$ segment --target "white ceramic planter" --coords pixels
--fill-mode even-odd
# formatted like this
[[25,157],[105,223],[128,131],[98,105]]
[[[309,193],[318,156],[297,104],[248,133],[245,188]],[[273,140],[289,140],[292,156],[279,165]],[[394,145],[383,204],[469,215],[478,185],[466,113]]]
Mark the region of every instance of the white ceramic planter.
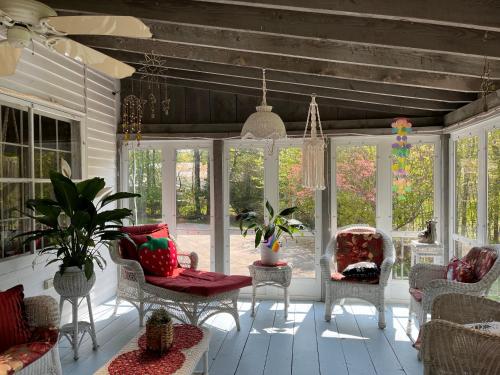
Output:
[[263,243],[260,245],[261,263],[265,265],[274,265],[278,263],[279,261],[280,249],[276,252],[269,248],[264,244]]
[[86,277],[84,271],[77,267],[67,267],[62,275],[59,271],[55,273],[54,280],[54,287],[57,292],[63,297],[84,297],[89,293],[93,286],[95,282],[96,278],[94,273],[88,281]]

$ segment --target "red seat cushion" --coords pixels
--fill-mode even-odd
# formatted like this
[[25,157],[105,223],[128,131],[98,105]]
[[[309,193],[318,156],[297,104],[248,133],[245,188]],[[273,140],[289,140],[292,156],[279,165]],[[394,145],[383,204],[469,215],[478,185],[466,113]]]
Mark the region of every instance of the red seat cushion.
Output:
[[162,238],[169,237],[169,233],[167,224],[149,224],[145,225],[122,227],[119,229],[123,232],[127,233],[136,246],[126,239],[120,240],[119,247],[122,258],[139,261],[139,257],[138,246],[146,242],[148,235],[154,238]]
[[359,283],[378,284],[379,282],[379,278],[378,276],[374,277],[361,279],[356,277],[350,276],[346,276],[339,272],[335,272],[331,274],[331,280],[336,281],[350,282],[355,283]]
[[379,268],[381,265],[384,257],[383,252],[383,239],[381,234],[376,232],[374,228],[367,227],[363,228],[348,229],[337,234],[337,255],[336,253],[337,268],[338,272],[342,272],[348,265],[364,261],[374,262]]
[[18,284],[17,286],[0,293],[0,353],[15,345],[22,344],[28,342],[31,334],[25,313],[23,286]]
[[409,292],[412,297],[418,302],[421,302],[423,298],[423,291],[419,289],[415,288],[410,288]]
[[176,268],[172,276],[168,277],[146,276],[146,282],[153,285],[178,292],[180,292],[202,296],[210,296],[252,285],[252,280],[249,276],[227,275],[220,273],[209,272],[189,269]]
[[169,238],[165,238],[168,242],[168,244],[161,244],[160,246],[166,246],[166,248],[155,248],[153,244],[155,239],[148,237],[151,239],[141,245],[139,251],[139,261],[143,269],[148,273],[155,276],[172,276],[175,268],[177,268],[177,252],[175,242]]

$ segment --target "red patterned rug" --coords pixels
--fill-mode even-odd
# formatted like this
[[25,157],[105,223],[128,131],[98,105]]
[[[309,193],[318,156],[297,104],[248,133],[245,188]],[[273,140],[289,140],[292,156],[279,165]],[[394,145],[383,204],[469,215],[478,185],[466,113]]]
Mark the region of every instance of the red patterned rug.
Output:
[[108,371],[110,375],[124,375],[131,374],[136,375],[140,374],[157,375],[167,375],[172,374],[182,367],[185,357],[181,350],[189,349],[199,343],[203,337],[203,331],[195,326],[184,324],[174,325],[174,341],[170,350],[162,356],[146,351],[146,338],[144,333],[139,339],[138,342],[139,349],[122,354],[115,358],[108,367]]

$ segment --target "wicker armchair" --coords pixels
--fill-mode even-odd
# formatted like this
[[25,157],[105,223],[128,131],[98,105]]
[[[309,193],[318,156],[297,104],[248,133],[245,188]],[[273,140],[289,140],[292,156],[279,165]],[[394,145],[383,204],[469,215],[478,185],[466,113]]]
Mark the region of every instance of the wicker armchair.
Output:
[[411,335],[411,326],[413,315],[416,315],[419,325],[422,326],[427,320],[427,315],[430,313],[433,302],[436,297],[443,294],[454,293],[482,296],[486,295],[490,287],[500,275],[500,245],[489,245],[482,247],[490,249],[496,253],[496,260],[490,270],[480,281],[472,283],[464,283],[456,281],[451,281],[446,279],[446,266],[425,264],[418,264],[413,266],[410,272],[409,281],[410,291],[420,291],[421,297],[412,292],[410,300],[410,309],[407,328],[408,335]]
[[[24,299],[25,306],[29,327],[34,328],[59,327],[60,318],[58,304],[56,300],[49,296],[37,296],[35,297],[28,297]],[[41,357],[16,373],[22,375],[38,375],[53,374],[62,375],[62,371],[57,342],[51,349]]]
[[422,356],[424,365],[424,375],[493,375],[500,374],[500,335],[465,327],[464,324],[496,321],[500,321],[500,303],[481,297],[459,294],[445,294],[435,298],[432,308],[432,320],[423,326]]
[[[118,266],[118,278],[115,311],[122,300],[128,301],[136,307],[139,313],[139,321],[141,328],[144,323],[144,317],[147,312],[156,306],[167,308],[168,312],[182,322],[201,326],[209,317],[218,313],[226,312],[234,317],[238,332],[240,328],[239,317],[237,309],[237,301],[239,293],[239,289],[229,291],[209,296],[203,296],[175,291],[154,285],[147,282],[143,269],[139,262],[122,258],[118,249],[118,244],[116,243],[110,248],[111,258]],[[177,252],[178,264],[185,269],[196,269],[198,264],[198,255],[193,252],[189,254]]]
[[[325,320],[330,322],[334,302],[339,299],[344,298],[359,298],[367,301],[376,306],[379,314],[378,326],[382,329],[386,327],[385,316],[385,297],[384,293],[391,273],[394,262],[394,247],[391,237],[381,230],[376,229],[376,232],[382,235],[383,243],[383,260],[380,266],[380,276],[377,283],[373,284],[358,282],[332,280],[332,273],[337,272],[337,234],[331,238],[327,246],[325,253],[320,260],[322,276],[322,280],[325,286]],[[361,224],[357,224],[340,228],[339,231],[353,230],[357,229],[370,228],[368,225]]]

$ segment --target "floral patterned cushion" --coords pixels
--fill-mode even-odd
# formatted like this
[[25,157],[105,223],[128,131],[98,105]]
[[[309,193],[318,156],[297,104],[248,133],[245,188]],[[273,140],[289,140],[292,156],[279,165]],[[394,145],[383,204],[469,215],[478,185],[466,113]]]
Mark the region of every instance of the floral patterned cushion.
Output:
[[382,235],[372,228],[364,228],[362,229],[348,230],[342,231],[337,234],[337,254],[336,258],[337,262],[337,268],[338,272],[342,272],[348,265],[364,261],[368,261],[373,262],[380,267],[383,261],[383,240]]
[[53,348],[57,343],[59,332],[57,328],[50,327],[44,328],[37,327],[33,330],[30,341],[24,344],[21,344],[10,347],[7,351],[0,353],[0,375],[10,375],[18,372],[40,358]]
[[481,280],[489,271],[494,264],[497,256],[495,250],[483,247],[473,247],[462,260],[465,261],[471,265],[473,272],[475,281]]

